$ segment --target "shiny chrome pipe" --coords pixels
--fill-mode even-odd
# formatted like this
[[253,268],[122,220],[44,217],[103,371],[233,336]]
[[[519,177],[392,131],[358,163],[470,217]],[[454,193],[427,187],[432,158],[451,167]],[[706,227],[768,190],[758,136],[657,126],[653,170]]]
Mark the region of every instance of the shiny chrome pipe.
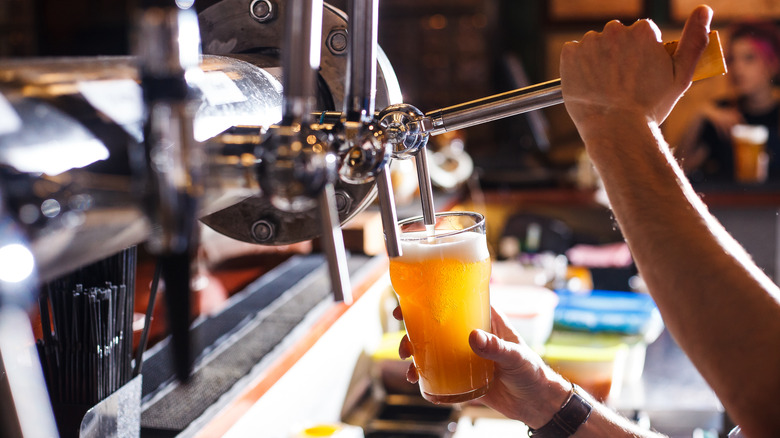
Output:
[[498,94],[429,112],[425,114],[422,130],[434,135],[469,127],[543,108],[563,103],[560,78],[538,84]]
[[373,117],[375,108],[377,48],[378,0],[351,0],[348,2],[349,50],[347,76],[345,96],[345,113],[347,121],[362,122],[370,122]]
[[316,105],[316,86],[315,75],[320,66],[320,52],[322,25],[322,16],[323,4],[322,0],[289,0],[286,5],[285,12],[284,46],[282,52],[282,60],[283,76],[282,81],[284,93],[283,116],[282,124],[310,122],[311,113]]

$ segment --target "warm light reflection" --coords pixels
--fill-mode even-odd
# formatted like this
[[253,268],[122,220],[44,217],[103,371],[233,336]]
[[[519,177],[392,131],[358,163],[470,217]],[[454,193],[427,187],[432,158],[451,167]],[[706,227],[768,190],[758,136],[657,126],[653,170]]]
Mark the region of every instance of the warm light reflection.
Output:
[[11,148],[4,153],[4,160],[12,164],[15,169],[19,171],[33,173],[42,173],[50,175],[57,175],[74,168],[81,168],[98,161],[104,160],[109,157],[109,151],[101,142],[95,139],[84,139],[86,140],[59,143],[53,142],[38,145],[34,148],[22,147]]
[[322,24],[323,2],[320,0],[313,0],[312,21],[310,40],[310,53],[309,60],[311,68],[315,69],[319,69],[320,65],[322,31]]
[[33,273],[34,263],[34,259],[30,250],[23,245],[19,244],[10,244],[0,247],[0,281],[11,283],[18,283],[27,279]]

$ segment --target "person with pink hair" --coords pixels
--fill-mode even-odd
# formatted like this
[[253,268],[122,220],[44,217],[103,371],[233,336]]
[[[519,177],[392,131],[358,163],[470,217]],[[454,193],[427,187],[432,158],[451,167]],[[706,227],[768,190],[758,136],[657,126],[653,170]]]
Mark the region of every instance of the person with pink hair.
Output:
[[729,40],[725,49],[728,67],[728,74],[734,95],[727,99],[720,99],[706,105],[694,121],[675,152],[688,176],[694,182],[734,180],[734,159],[731,130],[736,124],[759,125],[767,127],[769,133],[766,148],[768,155],[768,180],[780,180],[780,97],[775,89],[780,75],[780,29],[771,21],[751,21],[735,24],[731,27]]

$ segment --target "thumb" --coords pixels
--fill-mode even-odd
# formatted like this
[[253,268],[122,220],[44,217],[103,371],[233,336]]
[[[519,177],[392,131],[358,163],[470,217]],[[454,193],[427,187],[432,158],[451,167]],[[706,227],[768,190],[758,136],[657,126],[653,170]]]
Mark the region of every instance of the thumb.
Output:
[[469,339],[469,343],[474,353],[483,358],[491,360],[506,367],[516,367],[518,364],[518,358],[522,354],[515,348],[516,344],[506,341],[494,335],[478,329],[474,329],[470,334]]
[[694,10],[686,21],[678,46],[673,55],[674,72],[676,81],[687,88],[693,77],[697,62],[701,56],[709,41],[708,35],[713,12],[709,6],[701,5]]

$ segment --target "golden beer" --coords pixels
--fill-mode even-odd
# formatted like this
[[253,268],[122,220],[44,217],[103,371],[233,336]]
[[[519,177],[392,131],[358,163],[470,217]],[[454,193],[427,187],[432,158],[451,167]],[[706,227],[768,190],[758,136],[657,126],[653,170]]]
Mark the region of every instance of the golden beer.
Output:
[[486,394],[493,376],[493,362],[479,357],[473,353],[468,343],[469,334],[474,328],[490,331],[490,312],[489,285],[491,266],[484,233],[484,218],[476,213],[446,213],[437,216],[436,236],[432,237],[419,229],[423,220],[401,221],[401,239],[403,255],[390,260],[390,274],[393,287],[398,296],[411,346],[422,395],[433,403],[455,403],[473,399]]
[[735,125],[732,129],[731,134],[734,157],[734,165],[735,178],[738,182],[747,183],[760,183],[766,180],[768,172],[768,155],[766,151],[766,144],[768,137],[768,130],[765,126],[757,125]]

